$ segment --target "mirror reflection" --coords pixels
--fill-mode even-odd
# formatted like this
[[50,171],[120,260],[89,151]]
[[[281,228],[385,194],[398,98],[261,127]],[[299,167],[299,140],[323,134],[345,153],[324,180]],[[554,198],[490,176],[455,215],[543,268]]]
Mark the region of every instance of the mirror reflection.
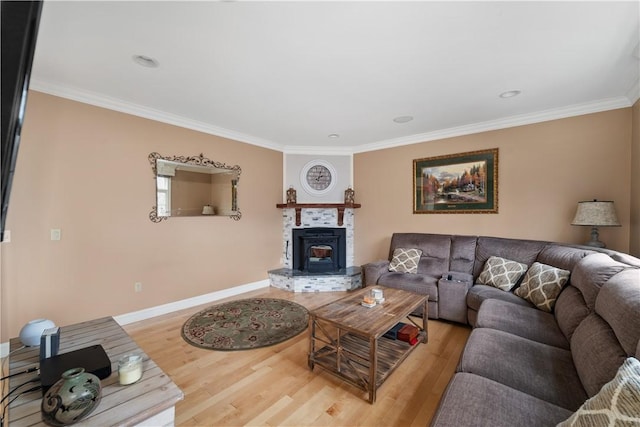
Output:
[[239,165],[231,166],[208,159],[202,155],[189,157],[180,156],[164,157],[156,153],[150,153],[149,160],[156,178],[156,205],[150,214],[150,219],[156,223],[169,217],[212,216],[225,216],[239,221],[241,214],[238,205],[238,184],[241,171]]

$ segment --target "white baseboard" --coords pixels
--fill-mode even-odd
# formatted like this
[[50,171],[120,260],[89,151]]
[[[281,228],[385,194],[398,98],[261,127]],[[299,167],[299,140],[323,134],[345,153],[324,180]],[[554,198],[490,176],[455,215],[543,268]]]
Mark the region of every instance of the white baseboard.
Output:
[[9,353],[10,347],[10,343],[8,342],[3,342],[5,343],[0,343],[0,358],[6,358]]
[[270,285],[269,279],[266,279],[261,281],[255,282],[226,289],[166,304],[116,316],[114,316],[114,320],[120,325],[124,325],[181,310],[242,294],[251,291],[267,287]]
[[[154,307],[120,315],[114,316],[114,319],[120,326],[181,310],[223,299],[239,295],[251,291],[269,287],[270,283],[268,279],[259,281],[222,290]],[[0,358],[4,358],[9,354],[10,346],[9,342],[0,343]]]

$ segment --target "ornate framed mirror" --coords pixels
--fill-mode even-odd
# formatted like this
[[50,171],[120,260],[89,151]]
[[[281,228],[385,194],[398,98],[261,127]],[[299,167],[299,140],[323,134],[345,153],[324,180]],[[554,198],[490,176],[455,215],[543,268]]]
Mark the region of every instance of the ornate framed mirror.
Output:
[[241,212],[238,205],[238,187],[241,171],[240,166],[236,165],[232,166],[208,159],[201,154],[197,156],[163,156],[156,152],[151,152],[148,157],[155,179],[156,203],[149,215],[149,219],[153,222],[159,222],[170,217],[222,216],[237,220],[241,219]]

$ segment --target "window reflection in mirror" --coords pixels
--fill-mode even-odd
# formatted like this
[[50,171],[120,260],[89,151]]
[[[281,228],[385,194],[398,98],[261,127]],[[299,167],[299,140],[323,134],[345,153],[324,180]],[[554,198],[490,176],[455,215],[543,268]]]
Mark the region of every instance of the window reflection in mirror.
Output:
[[170,197],[171,189],[171,178],[166,176],[157,176],[157,212],[159,216],[170,216],[171,208],[171,201]]
[[152,221],[157,222],[168,217],[191,216],[226,216],[235,219],[239,219],[241,215],[238,206],[238,199],[237,195],[240,170],[239,166],[230,166],[209,160],[202,156],[165,158],[156,153],[151,153],[149,159],[156,174],[156,210],[149,215]]

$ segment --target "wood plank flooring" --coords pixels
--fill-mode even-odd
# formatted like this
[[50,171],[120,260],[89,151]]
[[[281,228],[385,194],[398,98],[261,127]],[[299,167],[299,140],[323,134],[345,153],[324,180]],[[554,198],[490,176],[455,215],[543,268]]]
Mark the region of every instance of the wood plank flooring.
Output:
[[[189,317],[207,306],[202,306],[131,324],[123,327],[138,344],[172,379],[184,391],[185,399],[176,405],[176,425],[184,426],[425,426],[429,424],[444,390],[455,369],[461,352],[470,332],[470,328],[457,324],[429,320],[429,343],[415,350],[378,390],[376,403],[368,404],[366,393],[340,380],[317,367],[312,371],[307,367],[308,330],[294,338],[274,346],[252,350],[225,352],[200,349],[186,343],[180,335],[181,326]],[[234,297],[229,300],[258,296],[287,299],[312,309],[346,295],[346,292],[306,293],[292,293],[273,288],[267,288]]]

